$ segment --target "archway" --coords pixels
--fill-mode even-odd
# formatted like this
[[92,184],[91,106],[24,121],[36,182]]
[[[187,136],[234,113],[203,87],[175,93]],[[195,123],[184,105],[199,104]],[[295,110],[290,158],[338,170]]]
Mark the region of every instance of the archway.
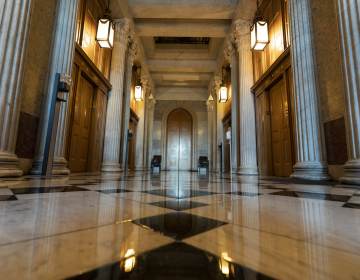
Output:
[[187,111],[181,108],[177,108],[168,115],[167,122],[167,149],[166,170],[191,170],[192,164],[192,134],[193,122],[191,114]]

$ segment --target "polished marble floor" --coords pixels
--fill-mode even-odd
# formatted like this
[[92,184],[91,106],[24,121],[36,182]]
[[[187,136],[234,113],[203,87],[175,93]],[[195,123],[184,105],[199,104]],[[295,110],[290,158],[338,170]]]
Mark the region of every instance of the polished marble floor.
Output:
[[164,172],[159,176],[152,176],[147,171],[125,175],[102,175],[84,174],[63,178],[24,177],[20,179],[0,179],[0,279],[178,279],[356,279],[360,279],[360,189],[346,187],[329,182],[315,183],[285,179],[210,175],[206,177],[199,177],[197,173],[183,172]]

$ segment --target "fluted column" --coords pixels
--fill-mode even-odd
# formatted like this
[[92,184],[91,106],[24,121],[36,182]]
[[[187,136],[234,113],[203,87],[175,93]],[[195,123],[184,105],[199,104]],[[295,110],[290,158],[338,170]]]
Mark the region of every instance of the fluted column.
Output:
[[148,79],[144,78],[141,79],[143,93],[144,97],[144,101],[138,102],[137,108],[137,112],[139,119],[139,121],[137,125],[136,142],[135,165],[136,170],[144,170],[144,160],[145,156],[144,152],[145,140],[146,137],[145,132],[145,117],[146,97],[149,86],[148,87],[149,82]]
[[343,56],[343,67],[345,76],[346,86],[345,96],[346,98],[346,121],[348,150],[348,159],[349,159],[344,168],[345,174],[341,181],[345,183],[360,185],[360,4],[358,0],[338,0],[338,13],[341,41]]
[[154,113],[156,101],[153,97],[152,93],[149,97],[148,102],[148,116],[147,121],[148,125],[147,146],[148,146],[147,153],[147,167],[150,168],[151,164],[152,157],[153,135],[154,114]]
[[243,175],[257,175],[258,173],[257,159],[256,132],[255,109],[255,98],[251,90],[253,83],[253,74],[252,55],[250,47],[250,24],[246,21],[239,20],[235,22],[234,29],[234,37],[237,49],[239,70],[238,74],[239,84],[239,88],[238,92],[239,98],[239,153],[238,174]]
[[290,0],[290,6],[291,34],[291,48],[292,66],[294,79],[294,94],[296,133],[296,144],[297,160],[292,177],[315,180],[328,179],[325,155],[323,149],[324,145],[322,127],[320,123],[319,92],[317,83],[316,70],[315,50],[312,35],[312,26],[311,13],[309,0]]
[[111,64],[110,81],[112,85],[112,89],[110,93],[109,92],[106,120],[106,124],[102,170],[104,172],[121,172],[120,163],[121,127],[122,117],[123,97],[124,87],[125,65],[125,57],[128,44],[128,38],[130,25],[128,19],[117,20],[115,24],[115,30],[114,47],[113,47]]
[[214,137],[215,123],[214,114],[215,106],[216,106],[214,98],[212,96],[212,86],[209,91],[210,91],[209,98],[207,101],[208,129],[208,150],[209,168],[210,171],[213,171],[213,168],[215,160],[215,156],[213,152],[214,141]]
[[18,159],[15,153],[16,141],[20,109],[22,80],[23,76],[23,69],[24,55],[26,50],[29,26],[29,20],[32,0],[6,0],[1,2],[0,21],[0,177],[15,176],[21,176],[22,172],[18,166]]
[[122,146],[121,165],[124,169],[126,164],[127,156],[127,152],[128,133],[130,117],[130,101],[132,82],[132,71],[135,58],[137,54],[137,47],[136,42],[132,41],[129,46],[127,54],[126,65],[125,76],[124,99],[123,115],[122,138]]
[[239,100],[238,91],[239,87],[238,80],[238,58],[232,41],[228,41],[227,45],[225,49],[225,56],[229,60],[231,69],[231,170],[232,173],[236,173],[238,165],[238,160],[239,128],[238,129],[239,123]]
[[[48,79],[45,90],[44,99],[42,106],[43,109],[41,117],[36,154],[31,173],[36,174],[41,174],[45,148],[46,138],[48,134],[48,128],[50,116],[51,102],[54,88],[55,78],[57,73],[65,74],[71,77],[75,47],[76,23],[78,7],[78,0],[59,0],[57,6],[57,11],[52,46]],[[54,153],[53,170],[53,174],[64,175],[71,173],[67,167],[67,162],[65,158],[65,144],[68,127],[67,119],[68,105],[67,101],[60,104],[60,110],[56,138]]]

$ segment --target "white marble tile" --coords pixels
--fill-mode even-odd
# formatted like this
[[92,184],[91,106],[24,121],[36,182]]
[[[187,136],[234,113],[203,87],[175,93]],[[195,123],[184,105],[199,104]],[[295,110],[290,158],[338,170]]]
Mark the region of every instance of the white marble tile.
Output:
[[266,232],[233,225],[227,225],[217,229],[201,234],[195,236],[185,240],[186,243],[220,256],[225,253],[233,261],[254,270],[279,279],[296,279],[300,280],[307,279],[358,279],[360,272],[360,255],[317,245]]
[[140,203],[130,200],[116,198],[94,192],[70,192],[55,195],[47,198],[27,199],[15,201],[9,201],[0,205],[0,245],[67,232],[110,224],[127,220],[169,212],[170,210],[160,208]]
[[76,275],[109,263],[121,260],[129,249],[134,250],[137,255],[145,251],[173,242],[173,240],[128,222],[126,223],[99,227],[92,229],[63,234],[41,239],[27,241],[0,247],[0,270],[2,275],[6,275],[6,280],[31,279],[61,279],[71,276]]

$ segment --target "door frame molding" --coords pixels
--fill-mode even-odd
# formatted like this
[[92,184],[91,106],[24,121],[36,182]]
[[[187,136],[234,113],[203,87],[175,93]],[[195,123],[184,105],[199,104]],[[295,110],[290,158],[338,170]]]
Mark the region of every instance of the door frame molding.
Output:
[[164,113],[162,117],[161,142],[162,156],[163,154],[162,167],[161,165],[162,170],[166,170],[167,166],[167,121],[170,114],[175,110],[180,109],[184,110],[190,114],[192,118],[192,129],[191,158],[191,171],[196,171],[197,169],[196,163],[197,163],[198,152],[197,135],[198,121],[196,115],[193,110],[184,104],[178,105],[180,104],[175,104],[168,108]]

